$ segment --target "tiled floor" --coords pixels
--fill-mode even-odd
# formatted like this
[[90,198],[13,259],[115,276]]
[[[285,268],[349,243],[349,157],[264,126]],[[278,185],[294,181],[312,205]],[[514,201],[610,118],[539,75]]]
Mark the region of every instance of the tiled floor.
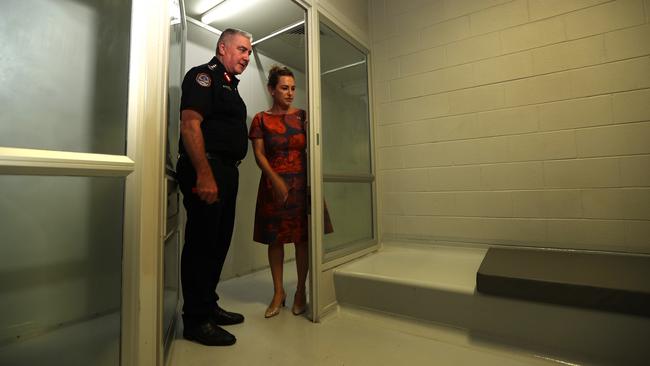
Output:
[[227,327],[239,340],[232,347],[207,347],[180,339],[175,340],[171,349],[169,366],[220,365],[262,365],[266,366],[321,365],[371,366],[391,365],[479,365],[483,366],[534,365],[558,365],[554,361],[493,345],[478,343],[470,338],[462,331],[406,319],[402,319],[351,308],[343,308],[316,324],[312,323],[305,317],[292,315],[290,309],[295,283],[295,271],[293,263],[285,265],[285,288],[289,294],[286,308],[276,317],[266,320],[262,315],[272,294],[270,272],[264,271],[223,282],[219,288],[221,299],[220,304],[227,309],[242,312],[247,318],[243,324]]

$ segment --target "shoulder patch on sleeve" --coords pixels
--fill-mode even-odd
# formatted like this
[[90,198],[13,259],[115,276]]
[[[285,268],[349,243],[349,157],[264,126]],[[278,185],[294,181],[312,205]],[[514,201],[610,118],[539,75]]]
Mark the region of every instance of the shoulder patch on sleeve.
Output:
[[204,87],[210,87],[212,82],[211,76],[206,73],[198,73],[195,80],[200,85]]

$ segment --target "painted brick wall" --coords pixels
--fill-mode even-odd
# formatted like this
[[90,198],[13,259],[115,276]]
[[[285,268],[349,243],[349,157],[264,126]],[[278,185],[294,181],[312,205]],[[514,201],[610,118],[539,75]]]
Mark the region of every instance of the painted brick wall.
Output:
[[486,243],[650,253],[650,0],[371,0],[370,17],[373,59],[374,98],[380,209],[383,238],[407,238],[449,242]]

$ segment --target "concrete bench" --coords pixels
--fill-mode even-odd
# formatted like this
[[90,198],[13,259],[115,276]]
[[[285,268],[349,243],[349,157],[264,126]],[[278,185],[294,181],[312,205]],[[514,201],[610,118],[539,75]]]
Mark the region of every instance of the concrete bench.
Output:
[[477,274],[476,286],[480,293],[518,299],[599,310],[639,316],[650,317],[650,256],[592,253],[561,250],[490,248],[482,262]]
[[[648,365],[650,358],[650,317],[622,313],[619,308],[608,311],[597,310],[584,304],[583,294],[571,306],[565,305],[568,299],[576,299],[571,289],[566,297],[556,292],[552,303],[548,296],[540,297],[545,291],[534,291],[537,297],[525,299],[510,292],[504,295],[481,292],[477,289],[477,272],[482,273],[479,286],[503,284],[508,277],[492,271],[488,271],[492,260],[513,256],[506,266],[498,266],[502,269],[509,268],[513,279],[522,274],[516,271],[533,271],[536,266],[558,276],[565,267],[577,269],[575,276],[600,277],[602,289],[608,271],[614,268],[610,261],[595,267],[594,273],[582,264],[545,258],[526,261],[509,251],[502,257],[498,248],[430,245],[413,245],[406,243],[384,243],[383,250],[337,268],[333,273],[338,304],[388,313],[421,321],[447,325],[465,331],[470,342],[497,344],[527,350],[536,354],[583,364],[614,365]],[[636,305],[629,304],[630,297],[626,297],[627,308],[644,315],[650,307],[643,304],[643,299]],[[637,264],[619,264],[625,271],[648,271],[643,259]],[[639,275],[637,285],[650,282],[650,276]],[[613,282],[618,284],[614,289],[621,289],[619,277]],[[527,283],[522,289],[528,292],[532,285]],[[603,298],[599,304],[609,303],[609,298]],[[631,281],[623,280],[629,287]],[[623,276],[623,272],[617,272],[617,276]]]

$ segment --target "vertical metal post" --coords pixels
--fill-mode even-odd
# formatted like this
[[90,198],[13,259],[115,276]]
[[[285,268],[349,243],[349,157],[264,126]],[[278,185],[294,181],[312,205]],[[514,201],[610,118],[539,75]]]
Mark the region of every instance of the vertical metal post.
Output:
[[311,190],[311,209],[310,232],[309,238],[310,242],[310,290],[311,318],[313,322],[319,322],[321,317],[320,291],[323,253],[322,247],[323,239],[323,215],[322,184],[322,154],[320,141],[321,121],[320,65],[319,18],[317,8],[310,5],[307,9],[306,29],[307,43],[308,76],[309,92],[308,100],[309,106],[309,178]]

